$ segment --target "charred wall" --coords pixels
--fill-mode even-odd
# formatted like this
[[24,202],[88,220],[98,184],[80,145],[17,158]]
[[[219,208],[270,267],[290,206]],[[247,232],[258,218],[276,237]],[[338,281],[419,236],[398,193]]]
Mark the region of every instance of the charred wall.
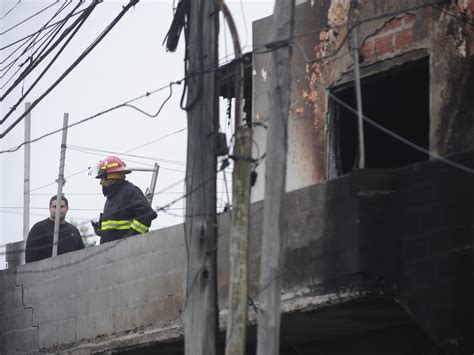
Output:
[[[330,178],[330,159],[335,153],[330,140],[332,115],[331,110],[332,101],[327,92],[342,86],[352,87],[354,78],[350,41],[352,35],[356,35],[360,46],[359,54],[362,78],[374,76],[423,58],[429,61],[429,73],[427,81],[429,88],[429,110],[428,148],[436,154],[448,154],[470,150],[474,145],[472,138],[474,127],[472,119],[474,100],[469,99],[473,84],[473,65],[474,43],[473,18],[474,0],[458,1],[430,1],[414,0],[390,1],[368,1],[324,0],[320,1],[307,1],[297,6],[295,21],[295,43],[293,47],[291,97],[289,117],[289,139],[287,191],[303,187]],[[268,96],[268,82],[271,77],[270,67],[271,53],[257,54],[259,46],[254,48],[253,74],[254,80],[253,116],[256,121],[267,122],[271,100]],[[254,43],[260,44],[271,41],[272,28],[272,16],[253,23]],[[253,191],[253,202],[262,199],[264,187],[264,167],[262,163],[258,168],[259,180]],[[264,128],[255,128],[255,139],[261,152],[265,150],[266,134]]]

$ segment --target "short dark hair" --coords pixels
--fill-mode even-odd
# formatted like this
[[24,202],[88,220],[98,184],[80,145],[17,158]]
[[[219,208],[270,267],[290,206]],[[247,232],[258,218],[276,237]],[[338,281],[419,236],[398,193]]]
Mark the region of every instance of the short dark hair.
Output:
[[[52,202],[57,200],[57,195],[52,196],[49,202],[49,207],[51,207]],[[66,197],[65,197],[63,193],[61,196],[61,200],[64,201],[65,201],[66,207],[68,207],[68,201]]]

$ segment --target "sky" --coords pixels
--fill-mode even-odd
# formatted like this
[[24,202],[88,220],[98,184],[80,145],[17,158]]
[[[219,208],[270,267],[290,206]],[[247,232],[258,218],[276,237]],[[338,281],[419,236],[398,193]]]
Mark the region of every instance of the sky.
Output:
[[[87,57],[48,95],[31,112],[31,139],[62,128],[64,114],[69,113],[69,125],[127,101],[161,89],[153,94],[133,102],[134,106],[154,115],[170,93],[168,84],[184,77],[183,56],[183,37],[176,52],[168,53],[162,43],[173,18],[173,7],[178,1],[141,1],[127,13]],[[94,173],[99,160],[115,153],[129,152],[135,156],[121,156],[130,168],[152,168],[156,161],[160,166],[156,194],[152,204],[154,208],[165,205],[183,195],[186,157],[186,113],[179,108],[182,86],[175,85],[171,96],[157,117],[152,118],[128,107],[123,107],[68,129],[65,168],[66,183],[63,190],[69,201],[68,220],[87,227],[92,219],[97,220],[105,201]],[[25,102],[32,102],[45,92],[99,35],[127,4],[129,0],[106,0],[97,6],[84,25],[27,97],[0,127],[1,133],[24,112]],[[0,269],[4,268],[4,244],[23,240],[24,151],[21,147],[17,152],[0,154]],[[30,227],[48,216],[48,203],[51,196],[56,194],[61,142],[61,132],[31,144],[30,209]],[[0,48],[36,31],[48,22],[65,1],[35,0],[0,0]],[[273,0],[236,0],[226,2],[235,18],[244,53],[251,50],[251,23],[273,13]],[[151,226],[152,230],[183,223],[184,199],[170,207],[167,213],[160,212]],[[5,115],[43,70],[44,65],[39,67],[0,103],[1,118]],[[24,48],[7,58],[18,45],[0,51],[1,70],[0,93],[4,93],[14,79],[8,81],[17,69],[18,61],[8,72],[6,67]],[[24,142],[24,120],[0,140],[0,150],[7,150]],[[219,56],[222,64],[232,59],[232,42],[227,28],[221,22]],[[135,171],[127,179],[145,191],[150,184],[152,173]],[[223,177],[221,173],[218,177],[218,208],[222,209],[228,198]],[[226,132],[225,102],[221,102],[222,129]],[[53,6],[21,24],[24,20],[48,6]],[[225,174],[230,191],[231,170]],[[72,3],[61,14],[71,11],[76,2]],[[33,47],[22,59],[33,52]]]

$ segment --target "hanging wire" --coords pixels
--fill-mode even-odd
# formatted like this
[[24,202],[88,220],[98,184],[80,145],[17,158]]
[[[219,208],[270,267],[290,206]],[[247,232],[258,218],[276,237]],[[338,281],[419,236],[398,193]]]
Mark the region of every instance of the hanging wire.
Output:
[[0,35],[3,35],[14,29],[19,26],[26,22],[42,13],[58,3],[59,3],[59,0],[56,0],[56,2],[52,4],[47,6],[41,10],[30,16],[24,20],[21,21],[13,26],[2,32],[0,32]]
[[2,20],[10,14],[21,2],[21,0],[17,0],[19,1],[9,10],[1,17],[0,16],[0,20]]
[[[412,148],[430,156],[448,165],[472,174],[474,174],[474,169],[470,168],[466,166],[455,162],[451,160],[438,155],[414,143],[390,130],[384,127],[373,120],[364,115],[361,117],[368,123],[379,130],[389,135]],[[335,95],[333,93],[329,92],[330,97],[339,104],[347,109],[353,113],[357,115],[358,111],[357,110],[340,99]]]

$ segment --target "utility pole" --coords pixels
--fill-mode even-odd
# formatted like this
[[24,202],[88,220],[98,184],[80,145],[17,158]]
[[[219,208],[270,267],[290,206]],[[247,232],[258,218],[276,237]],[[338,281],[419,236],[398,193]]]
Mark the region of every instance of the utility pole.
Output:
[[60,217],[62,189],[65,182],[64,175],[65,160],[66,148],[67,132],[68,120],[69,114],[64,112],[63,126],[60,159],[59,174],[57,179],[58,185],[57,192],[56,209],[54,227],[52,257],[57,256],[58,249],[59,233],[60,221]]
[[219,18],[215,0],[188,0],[189,7],[187,50],[189,55],[188,76],[186,80],[188,87],[187,98],[188,130],[186,181],[186,193],[185,239],[187,258],[186,286],[183,318],[185,351],[185,355],[216,355],[216,340],[218,329],[217,290],[217,235],[216,194],[218,111],[218,99],[216,70],[218,66],[217,47]]
[[244,74],[239,36],[232,16],[223,0],[218,0],[220,8],[226,20],[232,36],[236,60],[234,77],[235,87],[235,110],[234,119],[235,133],[233,184],[233,195],[230,234],[230,245],[229,294],[227,327],[225,355],[244,355],[246,347],[246,338],[248,291],[248,242],[250,219],[251,162],[252,144],[252,126],[243,125],[242,118],[243,89]]
[[[282,201],[285,191],[287,148],[287,132],[290,96],[289,91],[291,84],[291,46],[289,42],[288,45],[277,49],[272,54],[272,65],[269,96],[271,110],[267,136],[266,157],[266,164],[263,227],[261,254],[259,302],[261,308],[258,315],[257,346],[257,355],[279,355],[280,321],[281,263],[281,252],[282,240],[280,224],[281,218]],[[293,35],[295,4],[294,0],[276,0],[273,17],[274,23],[274,39],[275,43],[290,41]]]
[[[23,238],[26,242],[29,233],[30,213],[30,165],[31,161],[30,156],[30,145],[29,141],[31,140],[31,112],[28,112],[25,118],[25,125],[24,140],[26,143],[24,146],[24,187],[23,210]],[[25,103],[25,111],[29,111],[31,103]]]

